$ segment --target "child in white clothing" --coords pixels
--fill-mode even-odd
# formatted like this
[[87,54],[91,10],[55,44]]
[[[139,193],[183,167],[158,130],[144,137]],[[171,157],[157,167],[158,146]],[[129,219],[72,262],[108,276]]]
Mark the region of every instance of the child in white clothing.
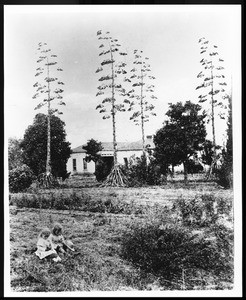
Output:
[[44,228],[40,233],[38,237],[37,245],[37,249],[35,253],[40,259],[42,259],[46,257],[48,257],[52,258],[55,262],[62,260],[61,259],[57,254],[57,252],[53,249],[50,241],[50,237],[51,233],[49,229],[50,228]]

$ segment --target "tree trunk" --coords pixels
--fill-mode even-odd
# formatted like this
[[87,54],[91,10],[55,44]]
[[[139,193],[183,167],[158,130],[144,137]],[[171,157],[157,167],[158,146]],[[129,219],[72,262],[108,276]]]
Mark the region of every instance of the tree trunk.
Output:
[[[115,113],[116,113],[115,106],[115,100],[114,95],[115,97],[114,84],[114,65],[112,61],[111,67],[112,77],[112,116],[113,134],[113,151],[114,161],[114,165],[115,167],[118,163],[117,158],[117,149],[116,134],[116,130]],[[113,61],[113,55],[111,49],[111,44],[110,46],[110,50],[111,60]]]
[[145,144],[144,127],[144,121],[143,104],[143,73],[141,68],[141,87],[140,98],[141,114],[141,122],[142,136],[142,140],[143,154],[145,154]]
[[213,90],[214,92],[213,83],[213,66],[211,63],[211,76],[212,80],[211,93],[211,108],[212,126],[213,145],[213,156],[211,168],[210,174],[212,171],[212,169],[214,165],[216,162],[216,145],[215,130],[215,126],[214,109],[214,105]]
[[[51,157],[50,153],[51,143],[51,134],[50,117],[50,108],[48,108],[47,123],[48,121],[47,132],[47,152],[46,169],[46,173],[47,175],[51,174]],[[48,104],[49,106],[49,101]]]
[[171,173],[172,183],[174,180],[174,165],[172,163],[172,168]]
[[[46,175],[50,175],[51,173],[51,153],[50,155],[51,149],[51,133],[50,116],[50,83],[48,80],[48,106],[47,125],[47,152],[46,169]],[[49,72],[48,57],[47,59],[47,76],[49,80]]]
[[185,161],[183,162],[184,170],[184,183],[187,184],[188,182],[188,165],[187,161]]

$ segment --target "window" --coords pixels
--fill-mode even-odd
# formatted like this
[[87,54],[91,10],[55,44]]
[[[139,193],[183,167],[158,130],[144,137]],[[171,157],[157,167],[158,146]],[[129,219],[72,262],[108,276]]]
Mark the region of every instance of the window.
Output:
[[76,165],[76,159],[73,159],[73,171],[76,171],[77,170]]
[[87,163],[84,157],[83,162],[83,168],[86,172],[87,170]]
[[125,166],[128,167],[128,160],[125,156],[124,160]]

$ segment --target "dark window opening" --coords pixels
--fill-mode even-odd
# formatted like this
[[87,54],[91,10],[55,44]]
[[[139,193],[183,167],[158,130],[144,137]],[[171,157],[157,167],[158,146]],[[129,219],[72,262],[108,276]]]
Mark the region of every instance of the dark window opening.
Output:
[[84,158],[83,160],[83,168],[86,172],[87,170],[87,162]]
[[76,165],[76,159],[73,159],[73,171],[76,171],[77,170]]
[[124,160],[125,166],[128,167],[128,160],[125,156]]

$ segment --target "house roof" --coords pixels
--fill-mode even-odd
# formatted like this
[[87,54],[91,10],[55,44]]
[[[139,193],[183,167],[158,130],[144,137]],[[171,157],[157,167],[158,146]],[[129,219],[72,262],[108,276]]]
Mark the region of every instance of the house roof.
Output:
[[[117,150],[120,151],[127,151],[142,150],[142,140],[138,140],[140,141],[132,142],[117,142]],[[102,151],[113,151],[113,142],[101,142],[103,149]],[[86,153],[86,150],[82,149],[84,148],[81,148],[87,144],[85,144],[72,149],[73,154],[74,153]],[[149,147],[153,149],[155,147],[153,142],[153,138],[146,138],[145,140],[145,144],[151,146]]]
[[82,145],[80,146],[79,146],[75,148],[72,149],[72,153],[86,153],[86,150],[82,148],[84,146]]
[[[138,140],[140,141],[132,142],[117,142],[117,150],[120,151],[129,151],[138,150],[142,150],[142,140]],[[103,150],[101,151],[112,151],[113,149],[113,143],[111,142],[102,142]],[[153,140],[150,144],[148,141],[148,144],[146,141],[146,145],[149,144],[152,149],[153,147]]]

